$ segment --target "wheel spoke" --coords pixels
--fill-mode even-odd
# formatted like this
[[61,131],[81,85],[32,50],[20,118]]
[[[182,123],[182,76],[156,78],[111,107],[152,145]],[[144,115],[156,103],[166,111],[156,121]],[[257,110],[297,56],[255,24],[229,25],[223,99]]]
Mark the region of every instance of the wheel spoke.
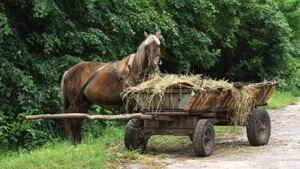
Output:
[[266,121],[263,119],[262,118],[259,122],[258,127],[259,132],[262,136],[264,134],[267,128],[266,125]]
[[261,125],[260,128],[261,132],[262,131],[266,129],[266,126],[265,125]]
[[205,143],[209,142],[210,138],[206,135],[204,137],[204,141]]
[[207,144],[211,141],[211,136],[212,138],[211,134],[212,135],[210,128],[208,128],[205,132],[204,139],[204,143]]

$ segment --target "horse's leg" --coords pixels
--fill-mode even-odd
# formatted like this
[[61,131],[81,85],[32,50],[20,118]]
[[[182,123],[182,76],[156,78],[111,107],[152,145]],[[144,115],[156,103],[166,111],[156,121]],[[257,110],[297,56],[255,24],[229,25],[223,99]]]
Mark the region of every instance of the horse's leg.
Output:
[[[64,126],[65,132],[67,136],[72,142],[75,145],[79,144],[81,141],[81,133],[82,119],[65,119],[64,122]],[[78,105],[74,105],[74,108],[72,112],[77,113],[85,113],[87,112],[88,108],[84,107],[78,107]],[[77,110],[79,111],[74,111]]]
[[[72,140],[75,145],[80,143],[81,141],[81,133],[82,121],[84,120],[80,119],[73,119],[73,131]],[[79,110],[78,112],[81,113],[87,113],[91,105],[91,104],[87,98],[86,98],[81,101],[78,111]]]
[[[63,124],[65,132],[65,133],[68,139],[71,140],[74,145],[78,144],[81,141],[75,141],[75,135],[77,134],[75,134],[78,127],[75,126],[78,126],[78,122],[79,124],[82,123],[77,120],[79,119],[73,119],[69,118],[71,119],[65,119],[64,122],[64,126]],[[71,110],[70,108],[68,113],[75,113],[79,112],[79,105],[74,104]]]
[[[64,127],[66,136],[71,140],[73,141],[71,142],[75,145],[79,144],[81,141],[81,133],[82,119],[75,119],[69,118],[71,119],[65,119],[64,122]],[[67,113],[87,113],[91,105],[87,99],[82,99],[79,104],[78,102],[72,105],[72,106]]]
[[73,131],[72,140],[73,144],[76,145],[81,143],[81,131],[82,121],[84,120],[80,119],[73,119],[72,122],[73,126],[72,127]]
[[[64,119],[63,124],[65,134],[68,139],[73,141],[74,144],[74,127],[76,123],[75,121],[74,123],[74,119]],[[65,113],[69,113],[74,112],[72,113],[78,112],[79,108],[78,109],[78,105],[75,104],[71,105],[70,106],[70,102],[66,96],[63,90],[62,89],[63,93],[63,101],[64,111]]]

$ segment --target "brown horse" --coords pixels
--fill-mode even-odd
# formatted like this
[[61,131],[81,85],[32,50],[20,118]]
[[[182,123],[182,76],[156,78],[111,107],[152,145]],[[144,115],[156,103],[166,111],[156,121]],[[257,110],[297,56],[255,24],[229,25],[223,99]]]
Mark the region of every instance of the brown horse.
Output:
[[[122,103],[122,99],[120,94],[124,89],[130,85],[134,85],[144,78],[148,72],[158,70],[158,65],[160,58],[160,40],[159,42],[160,30],[155,35],[144,33],[146,39],[141,44],[138,48],[136,53],[128,56],[114,63],[90,62],[82,62],[77,64],[64,73],[61,83],[61,87],[63,98],[64,109],[65,113],[87,113],[90,107],[94,103],[100,105],[113,105]],[[66,134],[72,140],[75,145],[81,142],[81,126],[82,120],[76,119],[66,119],[64,122],[64,126]]]

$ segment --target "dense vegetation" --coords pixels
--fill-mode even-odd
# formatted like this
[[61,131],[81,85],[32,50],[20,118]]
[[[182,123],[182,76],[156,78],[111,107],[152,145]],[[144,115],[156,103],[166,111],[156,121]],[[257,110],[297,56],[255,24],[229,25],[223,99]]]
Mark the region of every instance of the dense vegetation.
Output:
[[[285,90],[298,91],[300,79],[299,61],[300,47],[300,0],[252,0],[247,2],[240,0],[192,0],[188,1],[174,0],[161,0],[157,1],[139,0],[118,1],[84,0],[75,1],[67,0],[2,0],[0,4],[0,131],[0,147],[15,147],[21,145],[29,148],[35,146],[61,134],[60,121],[23,121],[24,114],[40,114],[61,112],[60,91],[59,84],[63,72],[74,64],[84,60],[95,61],[114,61],[134,52],[139,44],[143,39],[143,31],[154,32],[159,29],[162,31],[162,70],[171,73],[204,73],[217,78],[225,78],[234,81],[257,81],[274,79],[280,82],[280,89]],[[96,107],[93,112],[102,113],[112,113],[107,109]]]

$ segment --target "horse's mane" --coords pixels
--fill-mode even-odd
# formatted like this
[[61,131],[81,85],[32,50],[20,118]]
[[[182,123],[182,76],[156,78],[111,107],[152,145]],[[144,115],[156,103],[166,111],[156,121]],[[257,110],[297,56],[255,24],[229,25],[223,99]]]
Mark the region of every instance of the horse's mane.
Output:
[[145,59],[145,47],[149,44],[153,42],[156,42],[159,46],[160,44],[159,38],[157,38],[157,36],[150,34],[152,35],[147,36],[149,37],[143,41],[138,48],[136,53],[135,56],[137,60],[139,67],[139,71],[143,71],[141,70]]

